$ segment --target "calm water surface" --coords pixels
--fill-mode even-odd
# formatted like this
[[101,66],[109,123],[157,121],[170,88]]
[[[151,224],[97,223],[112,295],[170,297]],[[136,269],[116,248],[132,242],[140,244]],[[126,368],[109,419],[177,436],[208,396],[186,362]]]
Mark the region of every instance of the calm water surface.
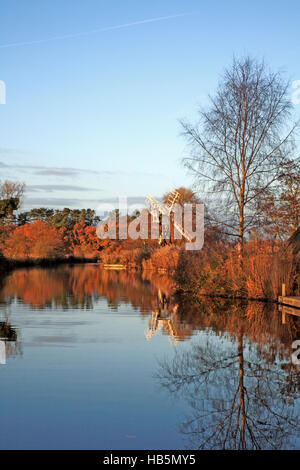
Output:
[[0,338],[5,342],[6,364],[0,365],[0,402],[1,412],[0,449],[119,449],[254,448],[300,449],[300,368],[291,362],[292,341],[300,338],[300,318],[292,315],[283,316],[276,308],[254,303],[247,305],[230,304],[225,301],[193,304],[190,300],[172,296],[173,283],[167,276],[104,271],[96,265],[77,265],[45,269],[37,268],[15,270],[0,280]]

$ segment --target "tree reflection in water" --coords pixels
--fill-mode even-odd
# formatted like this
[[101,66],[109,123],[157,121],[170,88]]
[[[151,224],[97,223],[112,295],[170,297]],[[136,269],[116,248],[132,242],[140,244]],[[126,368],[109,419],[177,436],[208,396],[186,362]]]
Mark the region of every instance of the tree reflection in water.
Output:
[[[270,311],[263,322],[260,314],[263,309],[256,304],[257,311],[254,319],[255,310],[252,304],[250,317],[247,307],[219,312],[220,318],[219,325],[216,324],[216,316],[212,314],[210,327],[208,317],[205,321],[205,328],[198,338],[194,338],[187,349],[175,351],[173,359],[160,362],[157,377],[163,386],[176,396],[180,394],[188,402],[191,413],[180,426],[181,431],[185,436],[188,448],[211,449],[275,449],[294,448],[299,445],[299,416],[295,408],[295,401],[300,395],[300,380],[299,369],[291,364],[289,349],[282,348],[287,337],[283,334],[275,337],[268,336],[270,332]],[[256,341],[248,340],[256,330]],[[283,333],[278,324],[272,327]]]
[[5,346],[5,353],[6,357],[15,357],[21,355],[21,349],[20,344],[18,340],[18,333],[16,329],[12,327],[9,321],[9,316],[5,308],[1,314],[1,318],[0,325],[0,341],[4,342]]
[[42,309],[61,308],[65,310],[78,308],[83,310],[92,309],[97,301],[101,298],[106,298],[110,307],[117,309],[121,303],[129,303],[143,313],[149,313],[156,304],[156,295],[159,286],[166,295],[170,295],[174,282],[168,276],[147,274],[142,275],[135,272],[112,271],[100,269],[98,265],[88,264],[86,265],[62,265],[45,269],[39,268],[20,269],[10,272],[3,280],[3,285],[0,289],[0,302],[7,303],[15,299],[34,308]]
[[[8,306],[9,302],[3,302],[0,295],[0,341],[4,342],[5,346],[5,357],[15,357],[21,354],[21,348],[20,343],[18,340],[18,331],[11,324],[9,320],[10,315],[8,311]],[[0,293],[5,283],[6,276],[0,271]]]
[[[150,338],[159,328],[175,345],[186,340],[186,345],[174,348],[174,360],[162,362],[158,372],[159,381],[173,394],[182,394],[192,411],[181,427],[190,448],[228,449],[291,448],[300,447],[298,434],[299,418],[295,404],[300,394],[300,372],[291,362],[292,342],[299,338],[300,318],[289,315],[283,323],[277,307],[270,307],[261,303],[238,304],[224,300],[193,303],[189,298],[173,295],[174,282],[166,276],[150,273],[113,272],[101,270],[97,265],[63,266],[45,269],[36,268],[15,270],[2,279],[4,285],[0,289],[0,305],[7,306],[15,302],[27,304],[34,309],[92,309],[99,299],[105,298],[110,308],[117,310],[121,304],[128,303],[144,317],[149,319],[146,335]],[[18,334],[11,324],[10,316],[6,313],[0,320],[0,334],[15,355],[19,350]]]

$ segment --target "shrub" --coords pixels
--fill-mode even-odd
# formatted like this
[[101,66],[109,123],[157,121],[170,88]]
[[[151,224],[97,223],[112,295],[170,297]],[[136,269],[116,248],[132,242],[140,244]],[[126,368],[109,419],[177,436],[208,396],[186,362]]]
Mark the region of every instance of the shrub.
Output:
[[172,271],[176,269],[178,262],[180,249],[171,245],[167,245],[158,249],[157,249],[152,252],[150,258],[143,261],[143,268],[148,269],[165,270]]
[[65,255],[65,247],[62,233],[54,227],[50,227],[45,223],[41,221],[36,221],[31,224],[27,224],[17,228],[10,233],[9,237],[5,240],[4,245],[3,253],[6,258],[15,260],[38,259],[51,259],[60,258]]
[[286,284],[288,294],[292,295],[299,292],[299,277],[291,251],[284,246],[269,240],[258,241],[245,243],[243,259],[240,259],[235,247],[229,244],[219,244],[212,249],[208,249],[197,252],[181,252],[175,276],[179,287],[197,294],[216,295],[262,299],[276,300],[281,291],[282,282]]

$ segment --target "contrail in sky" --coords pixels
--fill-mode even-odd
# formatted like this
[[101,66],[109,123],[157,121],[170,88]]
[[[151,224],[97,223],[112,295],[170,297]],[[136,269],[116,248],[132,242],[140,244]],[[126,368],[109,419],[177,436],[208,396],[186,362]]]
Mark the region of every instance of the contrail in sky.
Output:
[[188,15],[188,13],[183,13],[185,14],[180,14],[172,15],[141,20],[134,22],[117,25],[108,27],[91,30],[88,31],[75,33],[59,36],[43,39],[30,41],[13,43],[4,44],[0,44],[0,48],[18,47],[22,46],[38,44],[59,40],[79,37],[108,31],[126,28],[137,25],[162,21],[175,18],[183,17]]

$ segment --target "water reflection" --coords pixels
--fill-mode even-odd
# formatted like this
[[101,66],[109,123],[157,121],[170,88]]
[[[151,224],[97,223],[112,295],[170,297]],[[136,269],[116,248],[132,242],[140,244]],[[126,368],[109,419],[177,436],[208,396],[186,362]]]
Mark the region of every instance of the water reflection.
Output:
[[[83,330],[89,342],[97,342],[90,317],[84,320],[79,309],[92,311],[101,300],[105,299],[111,311],[118,311],[124,303],[133,311],[138,312],[144,323],[143,327],[135,326],[141,337],[151,341],[155,354],[157,342],[153,339],[161,333],[167,337],[173,347],[168,358],[160,361],[156,378],[169,393],[184,402],[187,415],[179,427],[188,448],[221,449],[267,449],[300,448],[299,425],[300,385],[300,369],[291,362],[292,342],[300,337],[300,317],[285,309],[279,313],[277,306],[260,303],[242,303],[219,300],[205,299],[196,303],[186,296],[176,296],[174,283],[168,276],[151,273],[140,274],[127,272],[102,271],[96,264],[43,269],[37,268],[15,270],[3,278],[0,290],[0,340],[5,341],[7,354],[13,356],[20,354],[20,331],[14,323],[13,309],[15,305],[27,305],[30,312],[49,311],[46,320],[38,315],[31,317],[33,328],[40,327],[41,334],[36,346],[51,342],[60,348],[75,340],[65,334],[66,330],[71,336],[69,317],[52,317],[52,311],[76,310],[76,326],[79,338]],[[116,341],[105,343],[102,335],[102,346],[107,348],[107,357],[112,357],[117,343],[121,348],[122,330]],[[51,321],[59,330],[62,336],[51,336]],[[139,353],[143,358],[144,349],[139,342]]]
[[91,310],[100,298],[106,298],[110,309],[117,310],[121,304],[129,304],[135,309],[139,310],[142,317],[150,315],[149,327],[145,334],[147,339],[151,338],[156,331],[160,330],[168,336],[172,345],[191,336],[192,330],[185,330],[177,316],[177,305],[171,300],[174,289],[174,281],[167,276],[150,272],[143,275],[131,272],[103,270],[96,265],[80,265],[78,266],[62,266],[57,268],[43,269],[37,268],[16,270],[8,275],[0,292],[0,303],[8,304],[15,299],[36,309],[56,309],[60,306],[63,310],[76,309]]
[[16,299],[35,308],[41,309],[61,307],[65,310],[78,308],[83,309],[92,309],[99,298],[106,298],[111,308],[117,309],[121,303],[127,303],[147,314],[155,307],[158,288],[162,290],[165,296],[169,296],[174,286],[173,280],[163,275],[147,274],[143,276],[128,272],[103,270],[96,265],[61,266],[54,268],[40,269],[42,268],[20,269],[16,270],[7,275],[0,290],[0,303],[6,304]]
[[4,310],[1,316],[3,321],[0,321],[0,339],[2,348],[1,349],[1,357],[0,359],[3,365],[6,361],[6,357],[15,357],[21,355],[21,347],[18,338],[18,331],[10,324],[9,320],[9,316],[6,310]]
[[[198,341],[191,343],[188,349],[177,351],[173,358],[160,362],[157,377],[163,387],[167,388],[172,395],[181,396],[189,405],[190,410],[187,417],[180,427],[188,448],[211,449],[272,449],[299,448],[299,409],[296,405],[300,397],[300,369],[291,363],[291,343],[294,335],[299,329],[299,319],[289,318],[289,325],[282,326],[281,318],[276,311],[261,304],[252,304],[248,306],[223,306],[223,313],[210,315],[206,304],[207,319],[202,322],[203,333]],[[219,309],[214,306],[214,313]]]
[[140,274],[134,272],[102,270],[96,265],[87,265],[63,266],[45,269],[37,268],[15,270],[2,279],[2,286],[0,286],[0,306],[7,306],[16,300],[35,309],[55,309],[60,308],[64,310],[77,309],[92,310],[99,300],[105,298],[111,310],[117,310],[123,304],[127,304],[138,310],[143,318],[149,317],[148,326],[145,332],[146,339],[151,339],[159,330],[168,337],[172,345],[190,339],[195,331],[210,329],[220,337],[226,332],[236,339],[241,327],[248,340],[256,344],[259,352],[267,360],[274,360],[277,354],[282,358],[290,354],[291,343],[297,338],[300,331],[300,316],[296,316],[285,310],[279,314],[277,307],[255,302],[244,304],[233,303],[225,300],[212,300],[208,298],[196,304],[188,297],[174,296],[175,286],[173,280],[168,276],[151,272]]

